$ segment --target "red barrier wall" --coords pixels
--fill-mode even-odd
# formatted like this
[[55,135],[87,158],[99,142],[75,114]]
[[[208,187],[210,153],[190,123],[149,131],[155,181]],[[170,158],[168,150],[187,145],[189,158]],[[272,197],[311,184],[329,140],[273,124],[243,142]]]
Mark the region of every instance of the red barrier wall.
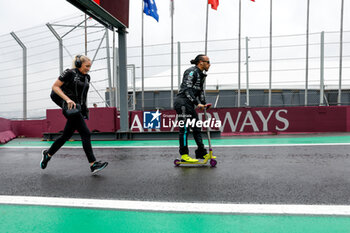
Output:
[[104,132],[113,132],[117,131],[116,122],[117,115],[116,110],[116,108],[93,108],[91,109],[90,110],[90,118],[87,122],[88,127],[91,131]]
[[[308,132],[346,132],[350,131],[349,117],[350,115],[350,107],[346,106],[334,106],[330,107],[301,107],[269,108],[245,108],[209,109],[207,113],[209,118],[213,118],[212,121],[221,120],[222,127],[211,127],[215,130],[219,130],[224,133],[238,134],[247,133],[276,133],[291,132],[295,133]],[[169,110],[165,111],[161,111],[161,126],[160,131],[177,131],[178,127],[172,127],[175,120],[176,114],[174,110]],[[143,126],[143,112],[139,111],[135,111],[131,113],[130,126],[131,130],[137,132],[144,131]],[[200,120],[204,120],[204,115],[203,111],[197,111]]]
[[[332,106],[330,107],[301,107],[269,108],[238,108],[216,109],[209,109],[207,114],[211,118],[213,122],[220,120],[222,124],[220,128],[213,125],[212,129],[221,131],[225,135],[239,134],[282,133],[324,132],[350,132],[350,106]],[[60,109],[51,109],[47,111],[47,119],[43,120],[11,121],[0,118],[0,132],[11,130],[18,136],[35,137],[42,137],[43,132],[52,133],[56,133],[63,130],[66,120],[62,114]],[[90,118],[87,122],[89,129],[96,132],[116,132],[119,128],[119,114],[115,108],[90,108]],[[137,132],[150,131],[156,131],[153,129],[145,129],[143,125],[143,111],[131,111],[129,114],[129,124],[131,131]],[[177,113],[173,110],[160,111],[161,115],[161,126],[160,131],[177,131],[178,127],[173,126]],[[203,111],[198,111],[199,118],[204,121],[204,116]]]
[[[89,120],[86,121],[88,128],[93,132],[114,132],[118,130],[117,124],[120,122],[116,120],[117,118],[116,108],[91,108],[90,111]],[[63,116],[61,109],[48,109],[46,113],[47,117],[46,121],[47,127],[47,131],[44,131],[50,133],[55,133],[63,131],[67,119]]]
[[7,119],[3,118],[0,118],[0,132],[11,130],[11,121]]
[[[347,122],[347,128],[346,132],[350,132],[350,123],[348,120]],[[350,117],[350,107],[348,107],[347,110],[347,116]]]
[[234,109],[229,109],[227,112],[225,109],[213,110],[210,112],[214,115],[216,111],[220,119],[223,123],[222,132],[236,133],[263,132],[271,132],[275,133],[282,132],[346,132],[348,119],[347,112],[348,107],[290,107],[286,108],[256,108]]
[[14,132],[16,136],[35,137],[42,137],[44,131],[45,133],[46,131],[46,119],[42,120],[15,120],[11,121],[13,132]]
[[0,118],[0,143],[5,143],[11,140],[16,137],[15,133],[12,131],[11,122],[12,121],[2,118]]

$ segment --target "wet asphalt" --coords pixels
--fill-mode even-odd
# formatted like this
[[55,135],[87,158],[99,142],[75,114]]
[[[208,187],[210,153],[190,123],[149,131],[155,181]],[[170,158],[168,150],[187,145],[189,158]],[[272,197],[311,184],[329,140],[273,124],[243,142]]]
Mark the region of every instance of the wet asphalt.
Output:
[[177,157],[178,149],[174,148],[126,149],[94,149],[97,159],[110,162],[108,167],[95,176],[91,176],[88,162],[82,149],[61,149],[51,160],[45,170],[40,169],[41,149],[0,149],[0,195],[18,195],[56,197],[159,201],[193,202],[236,203],[285,204],[335,204],[350,205],[350,146],[325,146],[243,147],[218,147],[213,149],[218,161],[217,167],[188,165],[175,167],[172,161]]

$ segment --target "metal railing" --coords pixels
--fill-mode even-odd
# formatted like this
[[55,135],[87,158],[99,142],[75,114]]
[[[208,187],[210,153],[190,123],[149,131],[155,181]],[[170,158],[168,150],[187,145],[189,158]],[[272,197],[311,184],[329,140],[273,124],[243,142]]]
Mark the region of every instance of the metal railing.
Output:
[[[305,42],[306,34],[301,34],[273,36],[272,53],[272,81],[269,80],[269,64],[270,40],[269,36],[242,38],[242,58],[238,59],[238,38],[231,38],[208,41],[208,55],[211,61],[211,65],[206,82],[207,97],[217,103],[217,107],[262,106],[278,106],[333,105],[349,105],[350,75],[350,31],[339,32],[335,31],[311,33],[308,36],[308,47]],[[0,36],[0,94],[0,117],[22,119],[44,118],[46,114],[46,109],[56,107],[49,97],[52,85],[62,71],[70,66],[75,54],[87,54],[93,61],[93,66],[90,74],[92,86],[89,91],[88,103],[91,108],[95,102],[99,106],[119,106],[115,91],[118,84],[117,50],[115,35],[92,19],[85,19],[83,14],[29,29]],[[144,71],[142,76],[141,46],[129,46],[127,52],[128,64],[128,77],[129,109],[150,109],[171,107],[171,86],[173,86],[175,95],[181,81],[183,72],[192,65],[188,62],[198,54],[203,53],[204,41],[181,41],[174,43],[175,49],[171,50],[171,44],[167,43],[148,45],[144,45]],[[237,63],[241,60],[241,76],[246,77],[238,81]],[[271,104],[267,99],[271,88]],[[85,20],[87,27],[86,41],[85,39]],[[173,51],[174,58],[171,62],[171,51]],[[215,96],[209,91],[218,91]],[[307,59],[304,53],[308,50]],[[142,91],[142,82],[145,83]],[[127,35],[131,37],[138,35]]]

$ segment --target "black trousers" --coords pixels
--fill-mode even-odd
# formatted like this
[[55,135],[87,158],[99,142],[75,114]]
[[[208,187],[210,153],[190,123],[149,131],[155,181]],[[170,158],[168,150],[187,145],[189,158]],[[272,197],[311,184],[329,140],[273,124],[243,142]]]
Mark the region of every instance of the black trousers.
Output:
[[49,149],[48,152],[49,155],[54,155],[64,144],[67,141],[71,138],[75,130],[77,130],[81,136],[83,148],[87,157],[88,161],[91,163],[96,161],[96,159],[93,153],[91,142],[91,133],[87,126],[83,117],[80,113],[78,116],[68,118],[62,135],[58,138],[56,140]]
[[188,143],[188,137],[190,129],[192,130],[193,136],[198,147],[196,151],[195,150],[196,158],[202,159],[204,155],[208,153],[204,146],[201,134],[201,128],[197,127],[196,125],[192,126],[186,127],[186,122],[193,119],[198,120],[198,115],[196,111],[195,112],[195,107],[190,101],[185,98],[177,97],[174,103],[174,107],[176,111],[178,118],[178,122],[182,121],[185,123],[183,127],[179,127],[179,143],[180,145],[179,152],[181,155],[185,154],[189,154]]

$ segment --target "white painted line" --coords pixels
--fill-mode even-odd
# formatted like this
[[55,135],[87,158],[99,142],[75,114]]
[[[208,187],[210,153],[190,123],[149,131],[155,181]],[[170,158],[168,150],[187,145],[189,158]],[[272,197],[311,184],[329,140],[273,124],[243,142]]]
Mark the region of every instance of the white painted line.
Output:
[[[222,147],[226,148],[247,147],[285,147],[300,146],[298,147],[305,146],[337,146],[341,145],[348,146],[350,145],[350,143],[313,143],[315,144],[310,143],[308,144],[262,144],[240,145],[213,145],[213,148],[218,148]],[[151,146],[93,146],[93,148],[100,149],[114,149],[118,148],[125,149],[136,149],[140,148],[141,149],[154,148],[154,146],[149,145]],[[33,149],[40,149],[49,147],[49,145],[47,146],[0,146],[0,149]],[[72,149],[80,149],[83,147],[81,146],[64,146],[61,148]],[[157,148],[177,148],[180,146],[176,145],[172,146],[171,145],[169,146],[157,146]],[[192,148],[194,148],[198,146],[192,145],[188,146]]]
[[233,204],[211,203],[196,203],[174,202],[160,202],[138,201],[116,200],[85,199],[71,198],[40,197],[30,196],[0,196],[0,204],[21,205],[49,206],[62,207],[110,209],[121,210],[148,211],[173,212],[210,213],[239,214],[265,214],[288,215],[327,215],[350,216],[350,206],[342,205],[280,205],[274,204],[270,205],[266,204]]

